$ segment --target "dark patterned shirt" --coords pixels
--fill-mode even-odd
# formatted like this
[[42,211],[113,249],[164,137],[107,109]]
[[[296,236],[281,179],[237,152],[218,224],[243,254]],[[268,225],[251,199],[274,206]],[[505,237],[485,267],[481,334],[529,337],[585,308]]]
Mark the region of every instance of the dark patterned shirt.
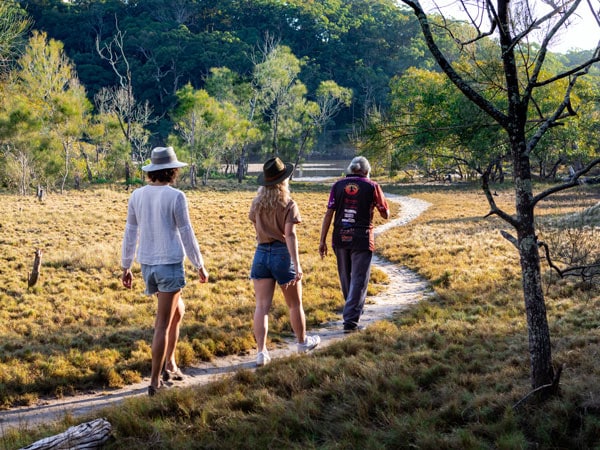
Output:
[[327,208],[335,210],[333,235],[332,236],[332,247],[347,248],[358,250],[369,250],[374,251],[373,218],[374,208],[383,213],[389,208],[381,187],[374,181],[362,175],[351,174],[338,181],[332,186]]

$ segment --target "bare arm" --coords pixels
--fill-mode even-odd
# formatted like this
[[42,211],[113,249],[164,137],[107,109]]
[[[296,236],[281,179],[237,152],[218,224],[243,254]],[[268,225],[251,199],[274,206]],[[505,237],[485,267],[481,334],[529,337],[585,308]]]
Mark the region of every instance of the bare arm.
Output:
[[299,281],[302,279],[303,275],[302,269],[299,260],[299,254],[297,237],[296,232],[296,224],[291,222],[286,222],[285,227],[285,235],[286,245],[292,261],[296,270],[296,277],[294,281]]
[[321,229],[321,233],[319,247],[319,253],[322,259],[327,255],[328,251],[326,240],[329,229],[334,215],[334,209],[328,209],[324,216]]

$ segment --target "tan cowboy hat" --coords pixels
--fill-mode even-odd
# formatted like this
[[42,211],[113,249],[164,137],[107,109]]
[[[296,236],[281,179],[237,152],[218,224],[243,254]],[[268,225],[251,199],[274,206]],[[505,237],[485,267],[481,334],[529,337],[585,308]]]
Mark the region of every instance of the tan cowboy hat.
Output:
[[272,157],[265,162],[263,166],[263,173],[259,174],[257,178],[258,185],[267,186],[278,184],[288,178],[292,173],[294,169],[293,165],[290,163],[284,163],[279,157]]
[[152,150],[151,157],[151,164],[143,166],[142,171],[149,172],[165,169],[179,168],[187,166],[187,163],[179,162],[175,153],[173,147],[156,147]]

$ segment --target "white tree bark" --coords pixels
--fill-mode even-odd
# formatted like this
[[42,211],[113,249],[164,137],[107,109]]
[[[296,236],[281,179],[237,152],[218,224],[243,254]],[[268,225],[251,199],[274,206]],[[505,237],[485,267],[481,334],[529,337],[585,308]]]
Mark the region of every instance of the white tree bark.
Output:
[[74,450],[93,449],[100,448],[109,439],[112,429],[111,423],[102,418],[89,422],[83,423],[79,425],[71,427],[64,432],[60,434],[39,440],[28,446],[20,450],[67,450],[65,449]]

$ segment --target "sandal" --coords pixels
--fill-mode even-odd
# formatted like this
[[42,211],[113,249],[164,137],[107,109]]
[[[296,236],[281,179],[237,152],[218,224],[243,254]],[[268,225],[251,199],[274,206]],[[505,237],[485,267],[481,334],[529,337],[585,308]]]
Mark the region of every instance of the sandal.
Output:
[[165,382],[170,381],[180,381],[184,380],[185,376],[178,367],[175,371],[170,371],[166,369],[164,370],[162,375]]
[[161,381],[158,387],[155,387],[151,385],[149,385],[148,390],[148,396],[152,397],[156,395],[159,392],[165,389],[165,387]]

